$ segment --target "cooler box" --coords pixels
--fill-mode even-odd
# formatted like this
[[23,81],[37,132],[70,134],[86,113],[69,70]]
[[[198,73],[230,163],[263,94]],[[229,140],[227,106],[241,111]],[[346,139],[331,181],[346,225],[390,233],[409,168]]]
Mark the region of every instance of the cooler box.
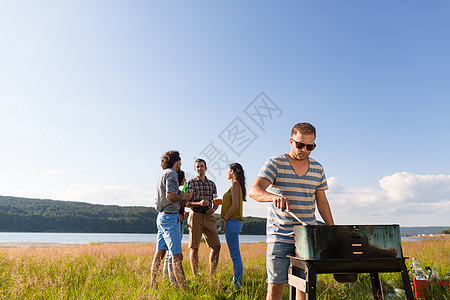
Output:
[[450,281],[446,280],[440,280],[439,282],[433,282],[426,280],[418,280],[415,278],[413,278],[413,283],[415,295],[418,298],[428,299],[428,294],[427,287],[432,285],[434,283],[438,285],[444,289],[448,289],[450,286]]

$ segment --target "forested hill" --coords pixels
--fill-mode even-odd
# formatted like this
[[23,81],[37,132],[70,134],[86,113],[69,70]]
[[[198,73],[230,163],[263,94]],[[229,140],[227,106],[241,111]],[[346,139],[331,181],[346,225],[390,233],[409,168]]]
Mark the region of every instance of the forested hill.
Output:
[[[0,196],[0,232],[75,232],[98,233],[157,233],[156,220],[157,212],[153,207],[125,207],[114,205],[100,205],[78,202],[47,200]],[[244,217],[243,228],[241,234],[262,235],[266,234],[266,218]],[[450,227],[400,227],[401,235],[432,234],[441,233],[442,229],[446,229]],[[215,215],[217,220],[218,230],[222,234],[221,222],[219,222],[219,215]]]
[[[156,233],[156,219],[157,213],[155,209],[151,207],[125,207],[114,205],[100,205],[78,202],[33,199],[4,196],[0,196],[0,231],[15,232],[75,232],[98,233]],[[266,220],[261,218],[248,217],[244,219],[242,234],[265,234],[265,226]],[[220,225],[218,230],[221,231]]]
[[154,221],[158,212],[153,208],[147,207],[123,207],[111,205],[97,205],[79,202],[60,201],[0,196],[0,231],[29,232],[106,232],[129,233],[152,233],[156,232],[156,225]]

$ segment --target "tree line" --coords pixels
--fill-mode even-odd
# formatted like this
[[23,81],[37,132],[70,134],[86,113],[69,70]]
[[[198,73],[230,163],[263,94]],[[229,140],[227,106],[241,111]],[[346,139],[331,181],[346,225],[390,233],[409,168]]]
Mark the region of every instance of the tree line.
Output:
[[[157,211],[152,207],[127,207],[115,205],[102,205],[79,202],[50,200],[46,199],[34,199],[5,196],[0,196],[0,231],[7,232],[73,232],[96,233],[157,233],[156,223]],[[266,219],[253,217],[244,217],[242,234],[257,235],[264,235],[266,231]],[[216,216],[219,232],[222,233],[221,223],[219,221],[219,215]]]

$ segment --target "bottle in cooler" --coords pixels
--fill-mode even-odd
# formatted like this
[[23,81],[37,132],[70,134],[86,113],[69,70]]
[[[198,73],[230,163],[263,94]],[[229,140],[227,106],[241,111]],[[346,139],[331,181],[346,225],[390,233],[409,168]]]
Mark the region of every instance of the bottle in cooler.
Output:
[[426,280],[427,278],[419,262],[414,258],[413,259],[412,264],[412,268],[414,275],[417,280]]

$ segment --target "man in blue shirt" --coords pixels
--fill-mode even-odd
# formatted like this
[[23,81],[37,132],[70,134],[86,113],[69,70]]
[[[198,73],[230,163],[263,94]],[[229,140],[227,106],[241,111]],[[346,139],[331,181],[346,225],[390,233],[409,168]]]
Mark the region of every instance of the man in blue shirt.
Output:
[[[298,123],[292,128],[290,142],[290,152],[270,158],[264,165],[249,192],[249,196],[258,202],[273,202],[269,207],[269,214],[267,220],[267,260],[268,287],[267,300],[282,299],[283,290],[288,278],[288,271],[290,264],[289,255],[295,256],[294,231],[294,225],[316,224],[315,212],[316,206],[320,214],[327,225],[335,225],[325,191],[328,187],[324,171],[320,163],[308,156],[315,147],[316,130],[310,123]],[[305,293],[297,289],[296,299],[305,299]],[[295,214],[297,218],[301,220],[302,224],[287,212]]]

